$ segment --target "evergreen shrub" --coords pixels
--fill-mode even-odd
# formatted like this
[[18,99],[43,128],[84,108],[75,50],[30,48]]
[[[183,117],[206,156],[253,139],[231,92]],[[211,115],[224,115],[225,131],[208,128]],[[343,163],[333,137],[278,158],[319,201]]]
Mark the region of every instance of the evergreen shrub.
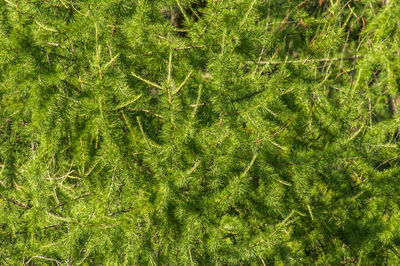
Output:
[[369,265],[398,265],[400,261],[400,134],[399,130],[400,40],[400,2],[396,0],[238,0],[234,1],[154,0],[0,0],[0,265],[335,265],[346,264]]

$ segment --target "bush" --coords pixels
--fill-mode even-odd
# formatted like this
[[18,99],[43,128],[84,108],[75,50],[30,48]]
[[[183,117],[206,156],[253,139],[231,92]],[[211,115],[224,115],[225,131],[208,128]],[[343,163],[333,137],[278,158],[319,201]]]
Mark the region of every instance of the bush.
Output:
[[365,0],[355,1],[310,0],[240,1],[169,1],[121,0],[97,1],[0,1],[0,264],[133,265],[204,265],[359,264],[363,265],[400,264],[400,247],[399,188],[400,184],[399,120],[400,44],[399,29],[400,5],[398,1]]

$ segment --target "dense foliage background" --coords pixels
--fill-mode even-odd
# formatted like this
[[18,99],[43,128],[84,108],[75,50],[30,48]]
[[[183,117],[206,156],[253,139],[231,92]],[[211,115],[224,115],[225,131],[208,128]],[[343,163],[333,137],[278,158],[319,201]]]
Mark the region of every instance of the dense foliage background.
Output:
[[75,0],[0,0],[0,264],[11,265],[77,265],[133,265],[302,265],[321,264],[398,265],[400,261],[400,135],[399,131],[400,39],[399,33],[400,1],[391,0],[243,0],[231,1],[211,0],[196,4],[189,0]]

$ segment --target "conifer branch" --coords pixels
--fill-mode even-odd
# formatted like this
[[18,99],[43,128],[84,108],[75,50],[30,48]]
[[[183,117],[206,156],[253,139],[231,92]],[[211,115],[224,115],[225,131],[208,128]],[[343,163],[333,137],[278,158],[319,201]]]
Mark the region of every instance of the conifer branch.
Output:
[[240,27],[238,28],[242,27],[248,18],[249,15],[254,6],[254,5],[257,1],[258,0],[253,0],[248,8],[242,21],[241,20]]
[[141,98],[142,96],[142,94],[141,94],[135,98],[134,99],[130,101],[115,108],[114,111],[118,110],[127,106],[135,102]]
[[184,80],[178,87],[179,88],[176,88],[174,93],[173,94],[173,95],[177,94],[180,90],[186,83],[190,77],[193,71],[190,71],[187,76],[186,76]]
[[127,119],[124,112],[123,111],[122,109],[121,111],[121,115],[122,113],[125,122],[128,127],[128,128],[130,131],[133,138],[134,139],[136,139],[136,137],[130,125],[130,124]]
[[199,85],[199,86],[197,98],[196,103],[193,107],[194,107],[194,109],[192,115],[192,121],[195,117],[198,109],[198,107],[201,105],[199,104],[202,92],[202,84]]
[[246,176],[248,172],[251,168],[256,159],[258,154],[256,153],[255,152],[251,161],[247,166],[243,173],[239,176],[238,182],[235,184],[234,188],[230,191],[229,192],[226,196],[218,200],[217,203],[218,204],[223,200],[227,199],[228,198],[236,191],[239,186],[239,185],[242,181],[242,179]]
[[271,237],[282,228],[291,217],[294,213],[296,211],[292,210],[290,214],[280,223],[279,224],[277,228],[268,236]]
[[169,53],[168,68],[168,72],[167,81],[169,84],[172,80],[172,52],[171,48]]
[[131,72],[132,75],[136,78],[148,84],[161,90],[165,90],[164,88],[157,84],[143,78],[135,74],[136,73]]
[[104,70],[105,70],[112,64],[113,64],[114,61],[118,58],[120,54],[118,53],[117,55],[112,58],[109,62],[104,65]]
[[183,16],[188,23],[190,23],[190,21],[187,14],[186,13],[186,12],[182,6],[180,2],[180,0],[175,0],[177,5],[178,5],[180,11]]
[[[142,136],[146,143],[148,147],[150,147],[150,143],[143,129],[143,127],[139,116],[136,116],[136,119],[139,126],[140,130],[142,134]],[[153,144],[152,146],[154,146]]]

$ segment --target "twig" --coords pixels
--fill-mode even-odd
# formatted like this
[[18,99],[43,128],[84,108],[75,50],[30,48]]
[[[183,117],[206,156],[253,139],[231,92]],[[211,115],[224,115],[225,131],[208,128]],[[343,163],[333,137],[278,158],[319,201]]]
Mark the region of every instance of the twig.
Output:
[[126,209],[113,212],[109,213],[108,216],[113,216],[119,213],[125,213],[130,211],[132,209],[130,208],[128,209]]
[[173,95],[177,94],[180,90],[186,83],[190,77],[193,72],[194,71],[190,71],[186,77],[185,78],[183,82],[178,86],[173,93]]
[[262,257],[258,254],[257,255],[260,259],[263,265],[264,266],[266,266],[266,264]]
[[0,196],[4,201],[9,202],[15,205],[25,209],[30,209],[33,207],[28,204],[21,202],[17,201],[17,200],[9,198],[8,199],[4,197],[4,196],[0,194]]
[[164,119],[164,117],[163,116],[150,111],[145,109],[134,109],[130,108],[127,110],[131,111],[135,111],[148,113],[156,117]]
[[[92,193],[86,193],[79,196],[74,198],[73,197],[73,201],[77,200],[90,195]],[[62,202],[60,203],[51,209],[52,210],[56,209],[65,205],[66,204],[68,203],[66,202]]]
[[206,47],[204,46],[187,46],[185,47],[177,47],[173,49],[178,50],[194,49],[201,49]]
[[115,108],[114,110],[118,110],[131,104],[135,102],[141,98],[142,96],[142,94],[140,94],[140,95],[126,103],[123,104]]
[[244,26],[243,25],[246,21],[255,4],[257,0],[254,0],[250,5],[248,8],[244,17],[240,24],[240,26]]
[[345,264],[354,263],[357,261],[358,257],[356,257],[354,258],[346,259],[342,261],[341,260],[341,264]]
[[113,216],[119,213],[126,213],[130,211],[131,211],[132,207],[134,202],[132,202],[130,207],[127,209],[119,210],[109,213],[108,216]]
[[211,104],[209,103],[200,103],[198,104],[194,104],[188,105],[191,107],[206,106]]
[[41,256],[35,256],[31,257],[25,264],[24,262],[24,265],[28,265],[31,260],[35,258],[38,258],[46,260],[53,261],[57,263],[57,265],[61,265],[63,264],[59,261],[55,259],[51,258],[49,258]]
[[132,76],[133,76],[138,79],[148,84],[161,90],[165,90],[164,88],[157,84],[143,78],[139,76],[132,72],[131,71]]
[[361,55],[357,56],[346,57],[330,58],[325,58],[313,59],[297,60],[279,61],[264,61],[256,62],[256,64],[272,65],[287,64],[285,63],[293,64],[300,63],[304,64],[310,62],[327,62],[343,60],[353,60],[357,58],[362,57]]
[[294,213],[294,210],[292,210],[292,211],[278,226],[278,227],[268,236],[271,237],[282,228]]
[[44,230],[56,227],[60,226],[60,225],[58,222],[57,224],[53,224],[46,226],[43,227],[43,231]]
[[127,119],[124,112],[123,111],[122,109],[121,112],[125,121],[125,122],[128,127],[128,128],[130,131],[133,138],[134,139],[136,139],[136,137],[130,125],[130,124]]
[[217,203],[218,204],[223,200],[224,200],[231,196],[237,189],[239,185],[239,184],[242,180],[247,174],[251,168],[254,163],[256,159],[258,154],[256,153],[255,153],[251,161],[248,165],[244,171],[239,177],[240,182],[236,184],[234,188],[224,197],[218,200]]

